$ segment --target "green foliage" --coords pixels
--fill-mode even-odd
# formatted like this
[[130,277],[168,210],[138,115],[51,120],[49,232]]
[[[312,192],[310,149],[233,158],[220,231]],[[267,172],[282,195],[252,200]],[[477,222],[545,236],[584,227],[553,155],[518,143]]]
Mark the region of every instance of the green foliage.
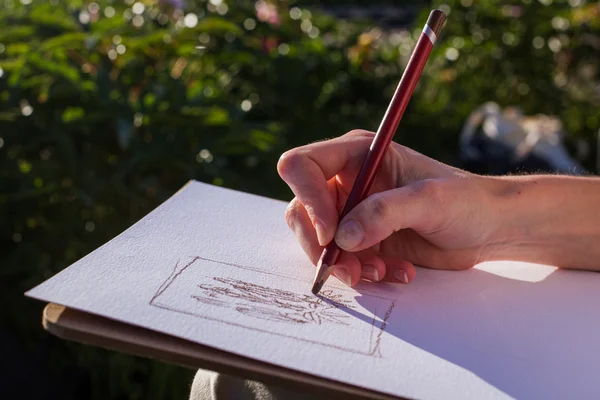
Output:
[[[494,1],[457,1],[448,2],[452,10],[444,34],[444,43],[436,48],[436,61],[432,62],[420,96],[413,106],[426,107],[444,119],[442,126],[456,130],[469,111],[486,100],[493,100],[504,106],[518,105],[526,114],[556,114],[562,120],[569,135],[569,145],[577,138],[595,147],[595,140],[600,124],[598,109],[600,104],[599,78],[600,52],[600,25],[597,17],[600,12],[600,2],[536,0],[503,2],[501,7]],[[593,152],[580,160],[593,171]],[[419,113],[411,113],[412,117],[419,118]],[[457,57],[455,61],[448,60]]]
[[[286,149],[344,133],[354,128],[376,129],[429,11],[424,9],[412,31],[388,33],[306,9],[290,11],[296,2],[278,3],[278,16],[270,22],[258,20],[255,4],[249,0],[222,2],[219,7],[201,0],[186,2],[186,9],[177,9],[178,1],[34,1],[0,0],[0,194],[1,302],[16,305],[1,318],[29,349],[46,336],[39,324],[41,305],[23,298],[22,293],[120,233],[192,179],[288,200],[291,194],[277,176],[275,165],[280,154]],[[487,100],[522,107],[526,113],[554,113],[561,117],[572,138],[581,138],[591,144],[598,129],[599,4],[590,2],[516,1],[499,7],[495,1],[451,0],[438,5],[451,13],[440,40],[436,45],[395,139],[441,161],[455,162],[458,133],[467,114]],[[183,398],[187,393],[192,374],[171,366],[52,339],[45,367],[57,378],[68,365],[78,365],[90,374],[92,398]],[[590,167],[593,156],[581,160]]]

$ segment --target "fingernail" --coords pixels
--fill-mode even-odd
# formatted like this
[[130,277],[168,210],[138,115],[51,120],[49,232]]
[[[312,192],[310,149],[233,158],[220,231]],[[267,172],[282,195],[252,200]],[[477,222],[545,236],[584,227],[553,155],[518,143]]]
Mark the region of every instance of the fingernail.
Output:
[[394,278],[403,283],[408,283],[408,276],[406,272],[406,271],[399,269],[394,272]]
[[354,220],[349,220],[341,224],[336,233],[336,243],[341,247],[347,249],[351,249],[356,247],[361,244],[364,240],[365,236],[365,232],[358,222]]
[[325,227],[323,223],[319,221],[315,221],[315,228],[317,235],[318,241],[320,246],[324,246],[328,243],[325,243],[325,238],[326,232]]
[[346,285],[351,286],[351,277],[346,268],[342,267],[335,267],[333,273],[336,277],[345,283]]
[[372,281],[379,281],[379,275],[378,271],[374,266],[370,265],[366,265],[362,267],[362,275],[363,277]]

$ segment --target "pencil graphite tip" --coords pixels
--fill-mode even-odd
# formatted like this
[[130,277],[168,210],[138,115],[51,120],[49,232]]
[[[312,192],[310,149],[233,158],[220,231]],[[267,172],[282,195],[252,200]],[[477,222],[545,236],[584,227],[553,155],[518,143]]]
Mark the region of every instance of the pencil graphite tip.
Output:
[[317,295],[320,291],[324,283],[324,281],[322,280],[320,281],[318,281],[313,284],[312,290],[311,290],[314,295]]
[[316,295],[320,291],[329,275],[329,270],[328,265],[319,263],[314,281],[312,289],[312,293]]

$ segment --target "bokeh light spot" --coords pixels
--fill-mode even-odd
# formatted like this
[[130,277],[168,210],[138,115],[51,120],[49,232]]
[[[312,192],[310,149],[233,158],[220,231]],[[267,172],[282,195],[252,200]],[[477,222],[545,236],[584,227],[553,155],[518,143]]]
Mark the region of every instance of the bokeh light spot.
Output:
[[84,25],[89,23],[90,21],[90,16],[88,12],[86,11],[81,11],[79,15],[79,19],[80,23],[84,24]]
[[247,18],[244,22],[243,25],[246,30],[253,30],[256,26],[256,22],[255,20],[251,18]]
[[143,26],[144,22],[144,18],[140,15],[136,15],[133,19],[132,22],[134,26],[138,28],[142,26]]
[[251,101],[246,99],[247,100],[243,100],[241,104],[241,109],[246,112],[250,111],[252,107],[252,105]]
[[457,60],[459,56],[459,52],[456,48],[452,47],[451,47],[447,49],[445,53],[446,58],[451,61],[455,61]]
[[139,15],[143,13],[145,9],[145,5],[144,4],[140,2],[136,2],[132,7],[132,10],[134,14]]
[[188,13],[184,18],[184,25],[189,28],[193,28],[197,26],[198,22],[198,17],[196,14],[192,13]]
[[278,47],[278,52],[282,55],[286,55],[288,54],[290,49],[289,45],[285,43],[281,43]]
[[93,232],[95,229],[95,223],[91,221],[87,221],[85,224],[85,230],[89,232]]
[[108,18],[113,18],[116,13],[114,8],[110,6],[109,6],[104,9],[104,15]]
[[548,47],[549,47],[551,51],[555,53],[560,51],[562,46],[562,45],[559,39],[555,37],[551,37],[548,41]]
[[290,10],[290,16],[293,20],[297,20],[301,18],[302,14],[302,11],[297,7],[292,7]]

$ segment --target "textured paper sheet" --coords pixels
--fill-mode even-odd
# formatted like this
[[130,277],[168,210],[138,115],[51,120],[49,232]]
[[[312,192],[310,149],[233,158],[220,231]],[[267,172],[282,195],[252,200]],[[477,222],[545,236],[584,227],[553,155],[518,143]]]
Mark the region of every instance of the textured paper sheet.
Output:
[[192,181],[173,197],[119,236],[26,294],[32,297],[144,327],[266,362],[379,391],[419,399],[558,398],[599,398],[600,390],[600,273],[557,270],[550,267],[507,262],[488,263],[467,271],[456,272],[419,269],[416,280],[409,285],[385,284],[362,284],[350,289],[331,277],[319,298],[309,293],[314,271],[284,221],[285,203]]

